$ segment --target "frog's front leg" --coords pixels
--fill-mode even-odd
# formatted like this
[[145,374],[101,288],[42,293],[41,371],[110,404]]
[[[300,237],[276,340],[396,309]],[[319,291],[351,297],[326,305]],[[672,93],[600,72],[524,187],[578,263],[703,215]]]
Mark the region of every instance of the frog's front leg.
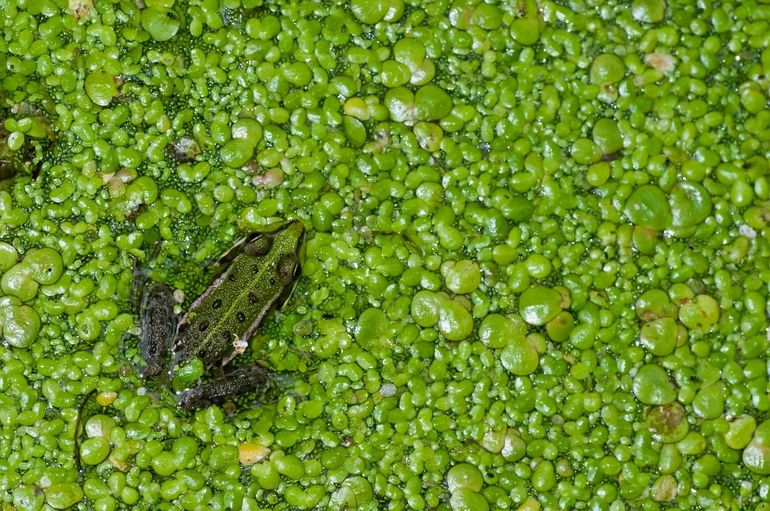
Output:
[[169,356],[177,324],[177,318],[173,310],[175,302],[172,291],[164,284],[157,283],[145,288],[142,298],[141,336],[140,347],[141,353],[146,363],[141,375],[146,378],[167,378],[168,370]]
[[179,405],[188,410],[200,408],[234,397],[254,391],[263,391],[269,388],[270,384],[276,376],[265,368],[256,364],[240,367],[210,382],[188,390],[179,396]]

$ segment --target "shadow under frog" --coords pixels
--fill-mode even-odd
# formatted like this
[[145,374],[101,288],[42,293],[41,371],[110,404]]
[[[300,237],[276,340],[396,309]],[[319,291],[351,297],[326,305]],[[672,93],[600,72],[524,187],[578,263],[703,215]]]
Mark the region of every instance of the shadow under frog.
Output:
[[[147,287],[142,295],[140,351],[146,363],[141,376],[156,380],[167,380],[174,369],[197,358],[201,360],[206,371],[224,366],[248,347],[248,343],[270,310],[284,303],[292,292],[304,253],[304,225],[296,219],[272,225],[267,231],[249,236],[226,252],[219,260],[222,268],[212,283],[191,305],[189,309],[178,321],[173,309],[175,302],[170,289],[164,284],[156,283]],[[272,375],[266,368],[256,364],[233,368],[212,381],[189,389],[178,395],[178,403],[185,409],[195,409],[245,393],[266,388],[270,383]]]

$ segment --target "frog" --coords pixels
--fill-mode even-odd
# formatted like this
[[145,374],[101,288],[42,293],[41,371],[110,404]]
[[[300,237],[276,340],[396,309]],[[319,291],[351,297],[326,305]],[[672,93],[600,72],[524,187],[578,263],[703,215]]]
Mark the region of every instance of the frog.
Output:
[[251,391],[265,389],[277,375],[258,363],[231,368],[230,362],[245,351],[267,314],[272,310],[285,304],[293,291],[304,259],[305,229],[300,220],[288,220],[275,224],[241,239],[220,257],[215,267],[213,280],[180,317],[174,311],[175,301],[173,291],[164,283],[148,284],[142,293],[140,311],[140,352],[145,364],[140,374],[143,378],[167,383],[175,369],[198,358],[206,371],[221,374],[212,380],[177,394],[177,403],[184,409],[193,410],[230,399]]

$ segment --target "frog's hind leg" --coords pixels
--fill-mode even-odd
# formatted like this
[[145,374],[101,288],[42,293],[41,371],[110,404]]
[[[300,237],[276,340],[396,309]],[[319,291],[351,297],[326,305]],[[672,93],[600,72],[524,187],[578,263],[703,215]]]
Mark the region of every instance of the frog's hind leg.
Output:
[[256,393],[260,396],[265,396],[276,387],[285,387],[293,381],[289,376],[270,372],[264,367],[256,364],[240,367],[219,377],[212,381],[186,391],[179,396],[179,405],[188,410],[200,408],[251,393]]
[[142,298],[141,338],[140,349],[146,364],[142,371],[142,376],[146,378],[167,378],[169,355],[177,324],[177,319],[173,309],[174,304],[173,293],[166,285],[157,283],[145,288]]

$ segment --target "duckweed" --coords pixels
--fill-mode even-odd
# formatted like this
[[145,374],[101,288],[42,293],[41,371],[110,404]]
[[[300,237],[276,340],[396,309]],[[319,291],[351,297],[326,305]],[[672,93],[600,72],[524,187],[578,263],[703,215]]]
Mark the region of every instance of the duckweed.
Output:
[[87,75],[84,82],[85,91],[89,98],[98,106],[105,107],[109,105],[118,92],[114,79],[111,75],[104,71],[97,71]]
[[80,446],[81,450],[80,454],[82,462],[89,465],[97,465],[103,461],[108,456],[110,449],[109,440],[103,437],[87,438]]
[[13,304],[9,305],[3,305],[4,310],[0,318],[0,325],[2,328],[3,340],[12,346],[19,348],[28,348],[36,339],[41,327],[41,321],[38,312],[33,308],[27,305]]
[[708,217],[712,209],[712,201],[710,195],[706,189],[700,184],[691,182],[679,182],[673,187],[669,193],[669,199],[672,215],[672,222],[675,227],[693,227],[698,225]]
[[506,370],[517,376],[525,376],[533,373],[537,369],[539,362],[537,351],[528,338],[524,337],[514,337],[507,345],[500,354],[500,359],[503,366]]
[[444,264],[441,269],[445,280],[445,285],[451,292],[461,294],[467,294],[477,289],[481,281],[480,267],[476,262],[469,260],[463,260],[459,261],[449,261]]
[[692,404],[694,412],[700,417],[708,419],[714,419],[721,416],[724,410],[726,389],[724,385],[720,382],[706,387],[699,390],[695,396]]
[[141,24],[144,30],[156,41],[166,41],[174,37],[180,28],[181,24],[174,13],[165,8],[149,6],[141,11]]
[[24,257],[23,263],[29,270],[30,277],[42,285],[50,285],[55,283],[59,278],[63,271],[63,262],[59,253],[50,248],[41,248],[39,249],[33,249],[27,252]]
[[19,255],[15,248],[10,243],[0,242],[0,271],[4,272],[13,267],[15,263],[19,260]]
[[435,85],[429,84],[419,88],[414,95],[415,111],[419,119],[427,121],[439,120],[445,117],[450,113],[452,105],[452,99],[443,89]]
[[634,191],[628,198],[625,205],[624,210],[625,215],[632,224],[652,229],[658,231],[664,230],[672,224],[672,212],[666,196],[662,190],[657,186],[653,185],[642,185]]
[[22,263],[18,263],[4,273],[0,279],[0,289],[4,294],[16,297],[25,302],[32,300],[37,294],[39,287],[39,283],[32,278],[30,267]]
[[593,140],[600,150],[603,155],[612,155],[622,149],[623,145],[622,137],[616,122],[611,119],[604,118],[598,120],[594,125],[592,131]]
[[683,439],[689,431],[689,425],[686,412],[683,406],[678,403],[670,403],[672,404],[651,407],[646,414],[646,424],[650,431],[658,441],[665,443],[676,443]]
[[[694,3],[657,0],[554,2],[355,0],[349,3],[272,0],[146,0],[142,2],[3,2],[0,68],[0,437],[2,509],[422,509],[453,510],[657,509],[766,511],[770,481],[770,399],[767,368],[770,213],[767,82],[770,8],[757,0]],[[277,374],[266,398],[238,397],[188,414],[165,386],[141,378],[138,296],[141,281],[163,282],[175,291],[175,312],[183,313],[214,277],[224,252],[244,236],[286,218],[300,219],[308,230],[305,260],[296,288],[283,306],[268,314],[243,354],[224,369],[254,361]],[[213,377],[198,359],[175,372],[171,388],[180,391]]]
[[590,78],[592,83],[599,85],[608,85],[617,83],[623,78],[625,67],[621,59],[616,55],[607,53],[603,53],[595,57],[590,68]]
[[523,319],[528,323],[532,325],[543,325],[556,317],[560,311],[562,298],[556,290],[542,286],[531,286],[522,293],[519,299],[519,311]]
[[466,463],[455,464],[447,473],[446,478],[446,485],[450,492],[454,493],[462,489],[467,489],[476,492],[481,491],[484,482],[482,474],[476,466]]
[[437,326],[442,335],[449,340],[458,341],[465,339],[471,334],[474,325],[472,315],[464,305],[454,300],[445,300],[439,306]]
[[251,141],[244,138],[236,138],[225,143],[220,152],[220,157],[223,163],[228,166],[233,168],[237,168],[241,167],[245,164],[252,158],[254,146]]
[[659,356],[669,355],[676,349],[678,340],[679,330],[676,321],[672,318],[664,318],[656,319],[643,325],[640,334],[640,340],[642,345],[654,355]]
[[756,427],[756,420],[751,415],[742,415],[735,418],[730,424],[728,431],[725,432],[725,441],[728,446],[733,449],[743,449],[751,441],[752,435]]
[[679,318],[682,323],[690,329],[707,330],[717,323],[719,316],[719,305],[714,298],[708,295],[697,295],[682,305],[679,310]]
[[500,314],[493,313],[486,316],[482,321],[478,330],[478,336],[482,343],[491,348],[503,348],[507,346],[516,335],[523,336],[525,332],[515,324],[513,320]]
[[638,400],[644,404],[653,405],[665,405],[673,402],[676,397],[676,391],[665,370],[660,366],[653,364],[646,364],[639,369],[633,380],[633,391]]
[[634,19],[640,22],[647,23],[656,23],[661,21],[664,19],[666,8],[666,3],[662,0],[633,0],[631,8]]
[[753,438],[743,450],[742,458],[745,465],[752,471],[758,474],[766,475],[770,475],[770,421],[765,420],[755,429]]

